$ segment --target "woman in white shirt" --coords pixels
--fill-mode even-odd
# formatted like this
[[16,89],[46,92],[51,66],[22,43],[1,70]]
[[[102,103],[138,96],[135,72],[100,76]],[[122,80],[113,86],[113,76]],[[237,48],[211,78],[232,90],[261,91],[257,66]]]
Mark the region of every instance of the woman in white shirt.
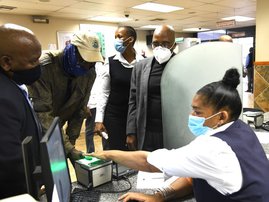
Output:
[[[154,195],[149,195],[134,193],[128,193],[119,198],[125,202],[131,199],[148,202],[153,201],[162,201],[184,195],[189,194],[193,191],[197,202],[269,202],[269,194],[268,190],[269,184],[269,162],[261,145],[258,139],[250,126],[238,119],[242,109],[242,105],[240,97],[236,88],[240,81],[240,76],[237,69],[229,69],[221,81],[211,83],[198,90],[192,101],[192,106],[193,110],[190,116],[188,125],[190,130],[197,138],[189,144],[181,148],[169,150],[165,149],[160,149],[153,152],[137,151],[138,152],[105,151],[91,155],[104,159],[111,159],[118,163],[134,169],[151,172],[162,172],[166,175],[180,177],[168,187],[162,189]],[[193,183],[188,182],[187,178],[192,178]]]
[[95,133],[101,134],[101,132],[105,132],[108,134],[108,138],[109,148],[112,149],[126,150],[126,123],[127,119],[129,95],[131,74],[132,74],[132,69],[137,62],[143,58],[142,56],[137,54],[134,48],[134,45],[137,37],[136,32],[133,27],[127,26],[121,26],[116,30],[115,34],[115,38],[114,45],[117,52],[114,56],[108,58],[105,63],[104,70],[101,77],[102,82],[100,84],[100,92],[97,99],[98,99],[96,112],[95,125]]

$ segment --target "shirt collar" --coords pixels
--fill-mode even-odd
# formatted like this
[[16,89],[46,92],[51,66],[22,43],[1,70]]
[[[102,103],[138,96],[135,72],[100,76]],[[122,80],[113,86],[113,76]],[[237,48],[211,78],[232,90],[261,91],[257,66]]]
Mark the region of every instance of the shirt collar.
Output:
[[231,125],[235,122],[233,121],[228,123],[227,123],[215,129],[211,130],[204,135],[208,136],[211,136],[217,133],[224,131]]
[[25,84],[19,85],[17,83],[17,85],[21,90],[25,92],[28,97],[28,89]]
[[136,63],[141,60],[144,59],[143,56],[140,55],[136,53],[136,57],[135,60],[134,60],[130,63],[125,59],[121,53],[117,52],[113,59],[114,60],[119,60],[117,61],[121,62],[122,65],[127,68],[133,68]]

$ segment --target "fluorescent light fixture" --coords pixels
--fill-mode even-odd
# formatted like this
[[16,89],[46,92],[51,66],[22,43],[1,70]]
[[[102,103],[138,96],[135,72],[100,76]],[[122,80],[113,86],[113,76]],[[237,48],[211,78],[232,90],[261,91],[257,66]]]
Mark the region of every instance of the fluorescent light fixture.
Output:
[[144,25],[146,26],[142,26],[139,28],[146,29],[155,29],[161,26],[159,25]]
[[255,18],[248,17],[242,16],[232,16],[230,17],[222,18],[222,20],[234,20],[238,22],[248,21],[255,20]]
[[211,29],[203,28],[186,28],[184,29],[183,30],[183,31],[192,32],[196,32],[207,31]]
[[147,3],[142,4],[132,7],[132,8],[136,9],[147,10],[151,11],[162,12],[166,13],[175,11],[185,9],[181,7],[171,6],[163,4],[153,3],[149,2]]
[[90,20],[96,21],[111,22],[125,22],[131,20],[130,18],[116,17],[101,16],[97,16],[89,19]]

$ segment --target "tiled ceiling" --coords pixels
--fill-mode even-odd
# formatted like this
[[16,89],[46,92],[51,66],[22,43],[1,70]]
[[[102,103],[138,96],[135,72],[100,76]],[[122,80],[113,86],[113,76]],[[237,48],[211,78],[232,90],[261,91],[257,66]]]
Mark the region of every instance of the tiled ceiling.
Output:
[[[177,32],[182,32],[183,29],[197,27],[213,29],[220,29],[215,25],[224,17],[234,16],[236,15],[256,18],[256,0],[154,0],[150,1],[146,0],[0,0],[0,5],[11,6],[17,7],[11,11],[0,10],[0,13],[31,15],[38,15],[50,17],[54,17],[81,20],[88,20],[93,17],[99,16],[120,17],[124,17],[124,12],[127,11],[131,20],[120,24],[123,25],[129,25],[139,29],[141,26],[146,25],[171,24]],[[151,2],[183,7],[185,9],[182,10],[166,13],[157,12],[134,9],[132,7],[147,2]],[[235,26],[227,28],[241,27],[255,25],[255,20],[244,22],[237,22]],[[162,21],[158,21],[158,19],[162,19]]]

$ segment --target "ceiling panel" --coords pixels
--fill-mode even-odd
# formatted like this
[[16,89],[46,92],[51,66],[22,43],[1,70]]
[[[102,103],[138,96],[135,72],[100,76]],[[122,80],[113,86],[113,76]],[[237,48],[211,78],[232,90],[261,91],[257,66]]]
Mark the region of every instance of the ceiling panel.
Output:
[[[115,17],[124,17],[124,11],[130,12],[129,17],[131,20],[125,23],[119,23],[121,24],[130,25],[137,28],[143,25],[156,24],[161,24],[166,23],[175,26],[178,32],[182,31],[182,27],[191,26],[201,26],[212,29],[217,29],[216,22],[220,21],[222,17],[228,17],[234,15],[241,15],[255,18],[256,8],[256,0],[175,0],[152,0],[152,2],[184,7],[185,9],[169,13],[165,13],[141,10],[131,8],[134,6],[142,3],[149,2],[149,0],[50,0],[50,2],[41,2],[38,0],[0,0],[0,5],[14,6],[18,8],[11,11],[0,10],[0,13],[32,15],[43,15],[55,17],[82,20],[88,19],[92,17],[101,15]],[[255,25],[255,20],[250,22],[238,23],[235,27]],[[151,21],[159,18],[166,19],[163,21]]]
[[240,1],[230,0],[222,0],[215,3],[217,5],[229,7],[234,8],[239,8],[256,5],[256,3],[251,0]]
[[162,4],[166,4],[174,6],[180,6],[178,7],[188,8],[196,6],[200,6],[204,4],[205,3],[197,1],[183,0],[157,0],[154,2]]

